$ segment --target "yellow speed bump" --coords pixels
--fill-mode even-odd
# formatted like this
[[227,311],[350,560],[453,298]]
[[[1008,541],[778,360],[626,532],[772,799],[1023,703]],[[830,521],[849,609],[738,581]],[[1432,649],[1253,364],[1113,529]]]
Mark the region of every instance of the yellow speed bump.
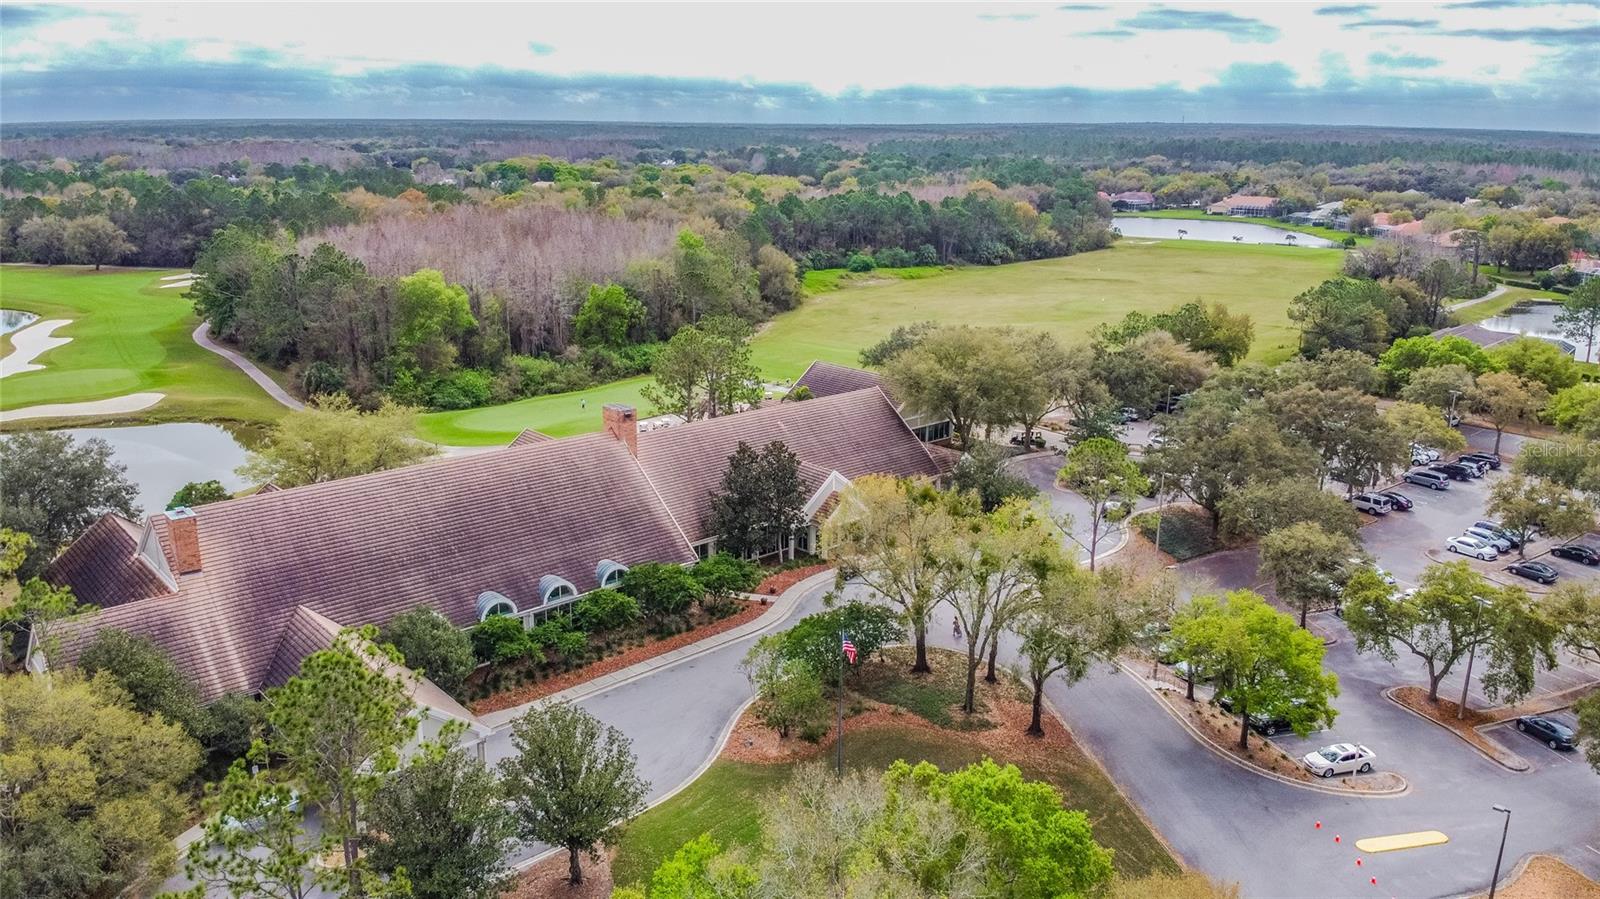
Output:
[[1448,837],[1442,832],[1431,830],[1408,833],[1358,839],[1355,845],[1359,850],[1370,854],[1391,851],[1417,848],[1448,843]]

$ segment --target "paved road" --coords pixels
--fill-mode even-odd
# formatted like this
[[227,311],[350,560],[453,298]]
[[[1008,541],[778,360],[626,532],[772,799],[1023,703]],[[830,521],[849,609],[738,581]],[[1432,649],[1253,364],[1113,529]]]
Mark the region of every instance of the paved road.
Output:
[[239,353],[211,339],[209,322],[203,322],[192,334],[194,341],[202,347],[223,357],[241,370],[274,399],[289,409],[295,410],[304,409],[304,404],[292,396],[274,381],[250,360]]

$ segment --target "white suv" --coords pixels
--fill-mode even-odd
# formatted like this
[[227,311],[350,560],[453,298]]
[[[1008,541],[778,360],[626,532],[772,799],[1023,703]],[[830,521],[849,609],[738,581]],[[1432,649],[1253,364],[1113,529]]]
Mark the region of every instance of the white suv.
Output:
[[1498,534],[1485,528],[1473,526],[1464,529],[1464,536],[1475,538],[1479,541],[1494,547],[1497,552],[1509,552],[1513,547],[1510,541]]
[[1359,493],[1352,498],[1353,505],[1356,510],[1378,516],[1386,515],[1392,510],[1393,506],[1390,500],[1380,494],[1372,493]]

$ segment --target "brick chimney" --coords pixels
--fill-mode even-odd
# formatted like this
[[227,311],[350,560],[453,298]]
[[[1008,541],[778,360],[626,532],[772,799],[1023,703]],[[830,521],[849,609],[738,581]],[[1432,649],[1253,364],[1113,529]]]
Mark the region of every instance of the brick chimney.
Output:
[[605,431],[616,439],[624,443],[631,455],[637,456],[637,440],[638,430],[635,407],[623,404],[607,404],[602,408]]
[[195,512],[187,507],[178,507],[165,512],[170,524],[170,530],[178,574],[196,573],[202,570],[202,561],[198,533],[198,520]]

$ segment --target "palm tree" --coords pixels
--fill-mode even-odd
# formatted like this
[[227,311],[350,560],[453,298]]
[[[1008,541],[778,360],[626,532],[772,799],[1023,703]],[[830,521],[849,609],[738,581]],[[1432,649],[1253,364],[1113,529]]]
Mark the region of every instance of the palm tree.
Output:
[[1295,244],[1297,237],[1294,233],[1287,233],[1285,236],[1285,241],[1291,245]]
[[1176,231],[1180,240],[1184,238],[1188,232],[1184,229],[1180,228]]

